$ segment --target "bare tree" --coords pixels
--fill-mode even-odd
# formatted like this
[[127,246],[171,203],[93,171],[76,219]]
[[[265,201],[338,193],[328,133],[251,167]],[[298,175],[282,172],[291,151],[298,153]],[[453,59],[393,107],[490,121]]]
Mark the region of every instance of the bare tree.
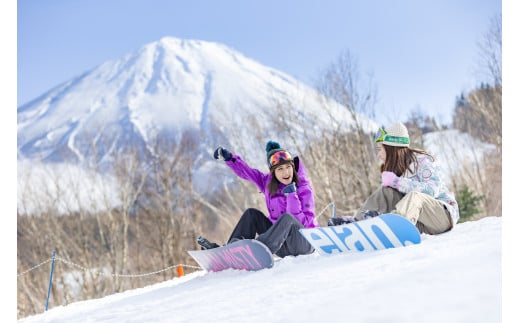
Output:
[[[61,205],[60,209],[51,208],[52,213],[43,208],[40,215],[18,214],[18,263],[20,272],[50,257],[55,248],[59,257],[72,262],[60,262],[55,268],[54,283],[51,306],[62,305],[75,301],[98,297],[158,281],[159,277],[131,278],[125,277],[138,272],[153,272],[176,263],[185,263],[190,259],[185,250],[194,248],[193,224],[197,222],[190,204],[191,184],[189,155],[181,153],[166,156],[169,151],[159,151],[155,159],[137,149],[112,156],[114,162],[113,169],[104,169],[118,181],[116,194],[121,202],[115,206],[110,196],[98,196],[81,181],[82,177],[62,170],[56,178],[49,173],[49,178],[55,185],[40,188],[50,190],[47,194],[32,195],[34,199],[51,195],[56,202],[36,201],[36,205]],[[43,311],[49,270],[41,266],[18,277],[18,316],[22,317]],[[172,271],[162,273],[162,280],[172,277]],[[85,164],[99,171],[99,165],[90,162]],[[156,236],[160,236],[160,246],[153,242]],[[150,250],[159,250],[159,256],[155,253]],[[21,196],[29,195],[22,190]],[[185,241],[191,242],[188,248]],[[63,181],[69,177],[72,181]]]
[[454,127],[470,134],[481,141],[491,143],[497,147],[495,151],[486,155],[477,178],[467,186],[477,188],[476,194],[484,195],[482,214],[501,215],[502,187],[502,25],[502,17],[499,15],[492,18],[488,29],[478,44],[480,58],[476,68],[480,72],[484,79],[479,87],[473,90],[465,97],[463,93],[458,97],[453,120]]
[[[370,129],[365,117],[374,117],[374,107],[377,100],[377,90],[369,73],[366,78],[359,75],[357,59],[348,51],[344,51],[326,68],[317,82],[316,88],[323,97],[338,103],[350,114],[352,120],[349,124],[336,121],[335,113],[330,114],[331,126],[326,129],[327,135],[315,144],[309,146],[309,150],[314,159],[313,167],[320,165],[321,157],[326,155],[330,157],[330,163],[322,164],[321,174],[316,174],[317,177],[323,178],[325,172],[333,172],[325,177],[329,179],[323,189],[329,191],[328,196],[336,203],[341,213],[350,213],[359,207],[366,196],[375,189],[377,171],[373,171],[377,168],[373,146],[370,140]],[[330,105],[324,104],[325,110]],[[331,196],[331,192],[335,192],[335,196]]]
[[488,29],[484,35],[478,43],[479,53],[479,57],[478,70],[483,73],[483,74],[488,81],[496,87],[502,88],[502,15],[500,14],[491,18]]
[[500,14],[492,18],[488,31],[484,36],[479,44],[482,70],[487,71],[488,78],[493,82],[491,86],[482,87],[478,90],[470,94],[468,98],[468,103],[472,108],[483,120],[477,127],[484,129],[482,136],[478,136],[483,140],[494,144],[497,148],[496,152],[488,155],[485,160],[485,167],[486,189],[482,192],[485,197],[484,210],[492,215],[497,214],[502,214],[502,138],[502,18]]
[[[262,115],[269,126],[268,132],[259,124],[254,127],[249,126],[250,133],[264,144],[268,138],[277,138],[288,149],[302,158],[307,167],[309,175],[314,188],[317,216],[326,210],[333,201],[339,213],[344,215],[355,211],[378,183],[377,164],[369,132],[375,125],[365,116],[372,113],[376,97],[376,92],[371,83],[363,87],[357,71],[356,62],[349,53],[345,52],[324,72],[318,83],[316,93],[302,92],[300,101],[274,96]],[[321,225],[326,224],[327,217],[322,217],[318,219]],[[260,116],[249,116],[251,120],[258,120]],[[301,113],[302,108],[306,114]]]

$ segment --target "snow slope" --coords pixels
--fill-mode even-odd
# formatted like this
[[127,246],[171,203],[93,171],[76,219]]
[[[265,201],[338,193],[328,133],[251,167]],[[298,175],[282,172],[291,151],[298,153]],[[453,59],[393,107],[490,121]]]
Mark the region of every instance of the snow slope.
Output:
[[484,143],[473,137],[469,133],[464,133],[456,129],[451,129],[428,133],[424,135],[424,145],[427,151],[433,154],[438,162],[444,167],[442,170],[446,179],[450,181],[453,176],[459,172],[465,171],[468,174],[474,173],[478,174],[479,170],[482,166],[483,155],[497,150],[493,144]]
[[312,255],[286,258],[277,261],[273,268],[255,272],[229,270],[217,273],[199,271],[161,283],[99,299],[79,302],[53,308],[52,298],[48,312],[19,320],[19,322],[242,322],[402,322],[464,322],[483,323],[502,322],[502,239],[502,217],[488,217],[477,221],[458,224],[452,231],[438,236],[422,235],[422,244],[402,248],[364,253],[329,256]]

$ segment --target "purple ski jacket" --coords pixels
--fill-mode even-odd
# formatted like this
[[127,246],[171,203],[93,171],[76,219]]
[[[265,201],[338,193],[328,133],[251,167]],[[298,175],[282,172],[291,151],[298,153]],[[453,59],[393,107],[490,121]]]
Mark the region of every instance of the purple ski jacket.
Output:
[[268,218],[274,223],[283,213],[290,213],[302,223],[305,228],[311,228],[319,226],[315,216],[315,205],[312,187],[307,175],[305,167],[302,161],[297,156],[294,159],[295,168],[299,178],[299,182],[297,185],[297,191],[286,196],[281,191],[286,185],[280,184],[277,192],[273,195],[269,195],[268,184],[272,177],[270,173],[263,173],[257,169],[252,168],[236,154],[232,154],[232,158],[226,163],[236,175],[255,184],[265,196],[266,205],[269,213]]

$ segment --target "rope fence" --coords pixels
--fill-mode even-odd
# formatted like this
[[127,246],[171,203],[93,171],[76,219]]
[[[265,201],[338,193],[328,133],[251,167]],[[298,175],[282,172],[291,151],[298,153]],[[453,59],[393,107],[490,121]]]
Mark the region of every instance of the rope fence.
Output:
[[[56,261],[60,261],[65,264],[78,269],[84,272],[88,272],[97,274],[100,276],[118,277],[127,278],[139,278],[158,274],[171,269],[176,269],[178,278],[184,275],[184,268],[202,270],[203,268],[199,266],[195,266],[184,264],[178,264],[169,266],[163,269],[147,273],[139,274],[128,274],[106,273],[102,271],[90,269],[66,259],[56,256],[56,249],[53,252],[52,258],[47,259],[36,265],[18,274],[17,277],[23,276],[50,262],[52,262],[50,274],[48,291],[45,311],[47,311],[52,285],[52,280],[55,264]],[[330,206],[332,210],[332,217],[336,216],[335,206],[333,201],[332,201],[322,209],[316,218],[319,218]]]
[[92,272],[101,276],[119,277],[128,278],[136,278],[149,276],[153,275],[175,268],[177,272],[178,277],[184,276],[184,268],[188,268],[200,270],[204,268],[185,264],[180,264],[169,266],[163,269],[147,273],[139,274],[128,274],[106,273],[102,271],[96,270],[92,270],[81,265],[74,263],[69,260],[56,256],[56,252],[54,249],[53,253],[52,258],[43,261],[27,270],[17,274],[17,277],[23,276],[29,273],[50,262],[52,262],[50,273],[49,283],[47,296],[45,310],[46,311],[48,310],[48,306],[51,293],[52,284],[52,280],[55,264],[56,261],[60,261],[65,264],[83,271],[84,272]]
[[[132,278],[143,277],[157,274],[171,269],[181,267],[185,268],[202,269],[202,268],[198,266],[194,266],[183,264],[176,264],[178,265],[173,265],[160,270],[142,274],[107,274],[100,271],[94,272],[99,274],[114,277],[119,277]],[[87,268],[69,261],[60,257],[56,257],[56,260],[62,261],[64,263],[77,268],[84,271],[89,271],[91,270]]]
[[[202,270],[203,268],[198,266],[194,266],[185,264],[176,264],[178,265],[173,265],[160,270],[142,274],[123,274],[105,273],[101,271],[94,271],[94,273],[101,275],[113,277],[121,277],[132,278],[143,277],[152,275],[157,274],[169,270],[173,268],[177,268],[181,267],[184,268],[188,268]],[[57,256],[53,259],[56,261],[60,261],[68,265],[79,269],[83,271],[88,272],[86,271],[92,272],[92,270],[63,258]],[[54,260],[49,258],[25,271],[18,274],[18,277],[22,276]]]
[[335,217],[336,215],[336,211],[334,201],[332,201],[324,207],[316,217],[317,220],[327,209],[327,208],[331,207],[332,211],[332,213],[331,217]]
[[[115,273],[107,274],[100,271],[96,272],[100,275],[103,275],[113,277],[118,277],[133,278],[149,276],[153,275],[175,268],[181,267],[202,270],[202,267],[183,264],[176,264],[178,265],[173,265],[160,270],[142,274],[113,274]],[[78,264],[74,263],[69,260],[56,256],[54,258],[50,258],[36,265],[25,271],[18,274],[18,277],[22,276],[52,261],[60,261],[70,266],[75,267],[83,271],[90,271],[92,270]],[[332,209],[332,218],[336,215],[334,202],[332,201],[324,207],[316,217],[319,218],[330,206]]]
[[18,274],[17,277],[22,276],[29,272],[30,272],[47,263],[52,261],[52,258],[50,258],[46,260],[39,264],[38,264],[23,272]]

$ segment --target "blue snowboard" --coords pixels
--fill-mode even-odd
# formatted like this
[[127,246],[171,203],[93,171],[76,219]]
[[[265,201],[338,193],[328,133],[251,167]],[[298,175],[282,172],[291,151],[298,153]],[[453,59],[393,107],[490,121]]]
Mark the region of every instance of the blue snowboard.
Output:
[[395,214],[382,214],[382,215],[369,219],[338,226],[300,229],[300,233],[309,241],[320,254],[331,254],[347,252],[357,252],[379,250],[406,246],[420,243],[421,239],[419,231],[410,221],[403,217]]
[[205,250],[198,250],[188,251],[191,257],[203,268],[207,271],[217,272],[227,269],[237,269],[242,270],[255,271],[267,268],[271,268],[274,264],[274,259],[272,254],[266,246],[257,240],[243,239],[217,248]]

